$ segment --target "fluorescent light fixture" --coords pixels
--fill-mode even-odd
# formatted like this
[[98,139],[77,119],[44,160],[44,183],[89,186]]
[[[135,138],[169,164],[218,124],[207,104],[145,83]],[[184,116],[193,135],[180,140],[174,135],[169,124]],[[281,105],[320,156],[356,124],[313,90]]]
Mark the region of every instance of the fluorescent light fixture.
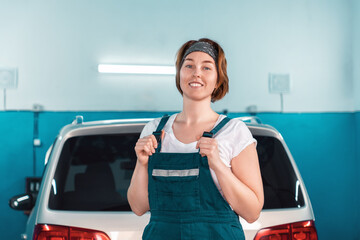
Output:
[[176,71],[175,67],[173,66],[160,66],[138,65],[126,65],[104,64],[99,64],[98,67],[98,72],[103,73],[111,73],[132,74],[143,74],[164,75],[175,75]]

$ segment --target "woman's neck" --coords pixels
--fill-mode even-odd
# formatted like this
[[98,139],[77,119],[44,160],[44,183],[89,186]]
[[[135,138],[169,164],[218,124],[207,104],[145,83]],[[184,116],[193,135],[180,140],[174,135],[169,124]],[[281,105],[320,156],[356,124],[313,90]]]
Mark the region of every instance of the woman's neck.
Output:
[[177,119],[176,120],[185,124],[188,125],[196,124],[204,122],[212,121],[217,119],[219,115],[214,111],[212,109],[210,105],[210,101],[195,101],[188,99],[184,98],[183,101],[183,110],[177,115]]

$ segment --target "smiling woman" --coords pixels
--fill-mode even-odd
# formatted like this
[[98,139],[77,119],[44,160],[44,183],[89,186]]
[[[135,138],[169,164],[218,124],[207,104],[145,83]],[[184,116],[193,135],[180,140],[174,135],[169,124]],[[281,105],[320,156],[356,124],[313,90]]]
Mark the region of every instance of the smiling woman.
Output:
[[[177,88],[182,95],[183,91],[180,85],[180,78],[185,72],[181,72],[181,68],[184,64],[187,68],[189,64],[183,63],[187,60],[191,62],[194,61],[190,55],[191,53],[205,55],[203,57],[205,61],[204,64],[209,64],[204,66],[211,68],[207,70],[215,71],[217,75],[217,82],[216,86],[213,90],[211,97],[211,101],[214,102],[221,99],[225,96],[228,91],[229,86],[228,85],[229,80],[227,74],[227,63],[224,52],[220,45],[212,40],[203,38],[198,41],[191,40],[184,44],[179,50],[177,55],[176,66],[176,84]],[[194,68],[191,64],[190,68]]]
[[228,79],[226,71],[226,59],[223,51],[219,44],[209,39],[187,41],[178,52],[176,64],[176,85],[183,98],[183,108],[182,112],[151,121],[145,126],[135,147],[137,161],[128,192],[128,200],[132,210],[136,215],[141,215],[150,210],[151,218],[143,234],[143,239],[161,240],[170,239],[214,239],[218,240],[245,239],[244,233],[239,220],[239,216],[252,223],[258,218],[263,205],[264,197],[255,140],[246,125],[240,120],[217,114],[211,107],[211,103],[223,98],[228,91]]
[[184,98],[194,97],[199,100],[202,98],[210,96],[214,92],[217,87],[217,72],[215,63],[213,59],[207,54],[203,52],[193,52],[188,54],[184,60],[183,65],[181,69],[181,75],[180,86]]

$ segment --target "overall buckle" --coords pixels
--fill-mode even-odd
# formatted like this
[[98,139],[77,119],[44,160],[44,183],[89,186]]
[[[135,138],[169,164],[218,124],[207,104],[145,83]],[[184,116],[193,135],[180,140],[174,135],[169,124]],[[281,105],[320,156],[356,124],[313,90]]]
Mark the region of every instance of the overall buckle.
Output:
[[206,132],[206,130],[203,134],[203,137],[212,138],[214,134],[211,132]]
[[158,143],[160,143],[161,139],[161,133],[163,132],[159,131],[155,131],[154,133],[153,131],[153,134],[155,137]]

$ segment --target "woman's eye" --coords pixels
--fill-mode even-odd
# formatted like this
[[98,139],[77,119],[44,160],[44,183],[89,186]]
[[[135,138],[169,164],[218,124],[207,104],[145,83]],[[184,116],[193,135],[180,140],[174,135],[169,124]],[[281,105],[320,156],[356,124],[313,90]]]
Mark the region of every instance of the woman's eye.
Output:
[[212,69],[208,67],[204,67],[205,70],[210,70]]

